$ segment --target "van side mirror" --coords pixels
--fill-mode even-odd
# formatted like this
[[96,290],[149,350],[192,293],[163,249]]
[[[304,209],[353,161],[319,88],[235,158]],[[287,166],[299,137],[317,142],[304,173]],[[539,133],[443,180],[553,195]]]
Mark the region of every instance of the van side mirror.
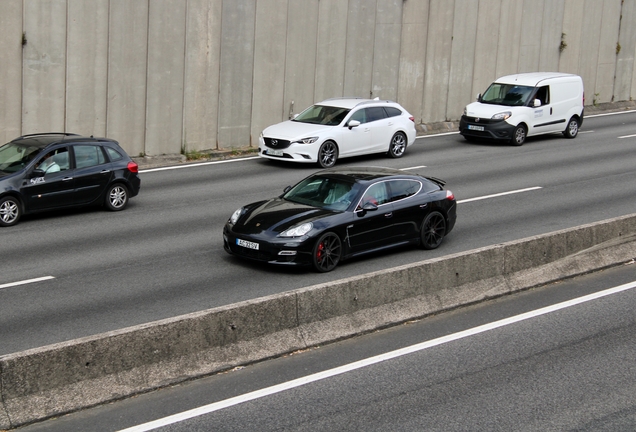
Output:
[[477,97],[476,95],[476,99],[479,103],[480,101],[481,103],[482,97],[481,93],[478,93]]
[[360,121],[354,120],[350,120],[348,123],[348,127],[350,130],[354,127],[358,127],[361,124]]
[[534,99],[532,105],[532,107],[540,107],[541,105],[541,101],[538,99]]

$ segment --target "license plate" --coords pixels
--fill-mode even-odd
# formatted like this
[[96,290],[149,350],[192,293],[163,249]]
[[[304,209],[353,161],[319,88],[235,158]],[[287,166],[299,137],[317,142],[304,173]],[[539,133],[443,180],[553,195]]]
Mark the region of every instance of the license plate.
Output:
[[267,149],[267,155],[278,156],[283,156],[283,151],[281,150],[277,150]]
[[244,240],[240,239],[236,239],[236,244],[243,247],[256,250],[259,250],[259,244],[257,243]]
[[482,126],[472,125],[468,125],[468,129],[471,130],[480,131],[484,131],[484,127]]

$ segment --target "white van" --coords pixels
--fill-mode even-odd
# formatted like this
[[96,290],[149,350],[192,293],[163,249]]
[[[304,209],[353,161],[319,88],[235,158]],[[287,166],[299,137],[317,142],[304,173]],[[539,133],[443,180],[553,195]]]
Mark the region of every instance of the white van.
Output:
[[523,144],[527,136],[531,136],[557,132],[562,132],[565,137],[572,138],[576,136],[583,121],[584,111],[584,93],[583,82],[580,76],[554,72],[537,72],[505,76],[498,79],[490,85],[483,95],[478,95],[477,101],[466,106],[458,128],[466,140],[483,139],[506,141],[513,145],[519,146]]

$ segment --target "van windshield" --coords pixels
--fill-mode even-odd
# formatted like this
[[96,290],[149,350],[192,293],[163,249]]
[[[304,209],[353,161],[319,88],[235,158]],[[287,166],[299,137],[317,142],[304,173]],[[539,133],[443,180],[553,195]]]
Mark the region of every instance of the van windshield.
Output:
[[508,106],[522,106],[527,104],[533,92],[534,87],[514,85],[515,84],[508,84],[492,83],[483,95],[480,102],[490,104],[494,104]]

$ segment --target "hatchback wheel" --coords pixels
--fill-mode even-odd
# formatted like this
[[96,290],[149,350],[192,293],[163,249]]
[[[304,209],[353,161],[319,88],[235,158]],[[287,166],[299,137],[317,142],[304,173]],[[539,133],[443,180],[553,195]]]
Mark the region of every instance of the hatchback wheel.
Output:
[[407,147],[407,143],[405,135],[401,132],[397,132],[392,138],[389,148],[389,153],[390,157],[394,158],[398,158],[402,157]]
[[313,261],[312,263],[315,270],[319,272],[328,272],[334,269],[339,262],[342,254],[342,250],[340,238],[334,233],[330,232],[322,235],[315,244],[313,251]]
[[430,250],[437,248],[441,244],[446,233],[446,222],[444,216],[440,213],[436,211],[432,211],[425,219],[421,228],[421,246],[423,249]]
[[105,203],[107,208],[112,211],[118,211],[123,210],[126,206],[128,202],[129,195],[126,186],[120,183],[118,183],[109,187],[106,195],[106,199]]
[[336,162],[338,155],[338,149],[336,144],[332,141],[325,141],[320,147],[318,154],[318,162],[321,167],[326,168],[330,168],[334,166]]
[[20,203],[17,198],[11,197],[5,197],[0,200],[0,226],[8,227],[17,224],[21,216],[22,212]]
[[523,125],[519,125],[514,129],[512,138],[510,142],[512,145],[517,146],[522,146],[526,139],[527,130]]
[[579,128],[579,123],[577,118],[573,117],[572,117],[569,122],[567,127],[564,132],[563,130],[563,135],[567,138],[573,138],[577,136]]

